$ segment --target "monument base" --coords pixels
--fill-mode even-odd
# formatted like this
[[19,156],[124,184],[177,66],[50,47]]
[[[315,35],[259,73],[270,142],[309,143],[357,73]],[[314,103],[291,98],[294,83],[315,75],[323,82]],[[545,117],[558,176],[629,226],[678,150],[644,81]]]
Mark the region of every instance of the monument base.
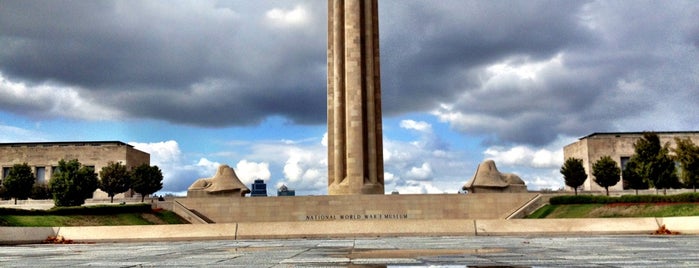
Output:
[[374,183],[369,183],[361,185],[361,189],[358,191],[350,187],[351,186],[346,179],[343,183],[339,184],[332,184],[328,186],[328,195],[355,195],[359,194],[384,195],[384,187],[382,184]]
[[431,194],[409,195],[350,195],[316,196],[234,198],[226,197],[192,198],[192,197],[176,199],[178,203],[188,210],[193,211],[204,216],[214,223],[251,222],[294,222],[317,221],[349,221],[372,220],[406,220],[421,219],[435,220],[458,219],[505,219],[521,207],[536,197],[537,193],[485,193],[481,194]]
[[220,191],[218,192],[208,192],[204,190],[188,190],[187,193],[187,197],[190,198],[206,198],[217,197],[240,198],[244,198],[243,196],[244,194],[239,190]]

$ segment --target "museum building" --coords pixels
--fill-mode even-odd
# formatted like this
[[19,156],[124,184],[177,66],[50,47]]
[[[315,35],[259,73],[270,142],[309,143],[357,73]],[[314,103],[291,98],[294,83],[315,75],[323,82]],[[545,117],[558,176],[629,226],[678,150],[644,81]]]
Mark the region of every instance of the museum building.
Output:
[[[565,146],[563,150],[564,160],[572,157],[582,159],[585,170],[588,175],[587,180],[577,189],[580,191],[604,191],[604,188],[598,185],[593,181],[592,170],[592,164],[604,156],[609,156],[616,161],[620,168],[625,168],[626,164],[634,153],[634,148],[633,144],[642,137],[644,132],[600,132],[591,134],[581,138],[576,142]],[[669,143],[672,149],[675,145],[674,138],[690,138],[695,144],[699,145],[699,131],[677,131],[673,132],[653,132],[659,136],[661,144]],[[619,191],[623,190],[623,175],[621,179],[616,185],[609,187],[609,191]],[[573,188],[566,186],[566,191],[573,191]]]
[[[129,169],[144,164],[150,165],[150,154],[136,149],[131,145],[118,141],[74,141],[72,142],[35,142],[13,143],[0,143],[0,164],[2,168],[1,181],[8,175],[10,169],[13,165],[27,163],[31,168],[37,179],[37,183],[47,183],[56,169],[60,160],[67,160],[77,159],[82,165],[93,167],[96,173],[110,162],[120,162]],[[92,198],[107,198],[107,194],[98,189],[94,194]],[[133,193],[130,191],[114,197],[132,197]]]

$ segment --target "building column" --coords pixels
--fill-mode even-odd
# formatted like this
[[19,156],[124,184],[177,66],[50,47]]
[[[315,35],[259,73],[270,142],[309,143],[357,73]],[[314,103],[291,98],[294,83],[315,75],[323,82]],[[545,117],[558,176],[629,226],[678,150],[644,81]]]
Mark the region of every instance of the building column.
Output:
[[380,86],[378,15],[378,0],[328,0],[328,7],[328,137],[328,194],[333,195],[362,194],[384,194]]

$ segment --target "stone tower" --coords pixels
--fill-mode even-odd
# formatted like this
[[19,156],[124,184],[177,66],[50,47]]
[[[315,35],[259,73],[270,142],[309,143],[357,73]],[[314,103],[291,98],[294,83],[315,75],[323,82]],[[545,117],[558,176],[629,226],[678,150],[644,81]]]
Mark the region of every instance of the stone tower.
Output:
[[328,0],[328,119],[328,195],[384,194],[380,84],[378,16],[378,0]]

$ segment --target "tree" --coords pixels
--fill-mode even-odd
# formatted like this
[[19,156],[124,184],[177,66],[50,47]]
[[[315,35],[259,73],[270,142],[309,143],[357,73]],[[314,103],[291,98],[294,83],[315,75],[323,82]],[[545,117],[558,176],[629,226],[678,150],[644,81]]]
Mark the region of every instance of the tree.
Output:
[[10,169],[7,177],[2,182],[3,186],[7,189],[8,195],[14,199],[14,204],[17,204],[17,199],[27,199],[31,195],[32,189],[36,179],[32,172],[31,167],[26,163],[21,164],[17,164],[13,165]]
[[597,161],[592,165],[594,179],[595,183],[605,188],[607,197],[609,194],[608,187],[615,185],[619,182],[620,178],[620,169],[615,161],[609,156],[604,156]]
[[672,150],[675,154],[675,159],[680,163],[681,171],[681,178],[683,182],[687,187],[691,187],[696,193],[696,187],[699,182],[699,147],[693,143],[691,139],[687,138],[683,139],[677,137],[675,138],[676,148]]
[[107,193],[110,198],[110,202],[113,203],[113,199],[116,194],[122,193],[128,190],[130,186],[131,182],[130,176],[131,175],[126,166],[118,162],[112,162],[110,161],[107,165],[103,167],[99,173],[100,181],[99,185],[99,189]]
[[582,159],[574,158],[568,158],[560,169],[560,173],[564,176],[565,184],[568,186],[573,188],[575,192],[575,195],[577,195],[577,188],[583,184],[587,178],[587,175],[584,169]]
[[666,194],[666,189],[671,188],[681,188],[681,187],[676,171],[676,166],[674,161],[669,154],[669,146],[667,145],[662,148],[658,155],[657,162],[658,167],[658,174],[653,182],[656,189],[663,189],[663,193]]
[[49,183],[49,188],[53,195],[54,202],[56,206],[79,206],[83,204],[88,197],[89,199],[98,187],[98,179],[93,167],[84,166],[76,159],[67,162],[64,160],[59,160],[57,172],[54,173]]
[[140,194],[142,198],[141,202],[145,202],[144,201],[145,196],[154,193],[159,190],[162,189],[163,185],[162,183],[163,177],[161,170],[156,166],[150,166],[147,164],[143,164],[139,166],[132,170],[131,185],[131,189]]
[[8,199],[12,198],[7,195],[9,194],[7,190],[3,185],[4,184],[0,183],[0,200],[10,200]]
[[38,200],[50,199],[53,197],[52,196],[47,184],[41,183],[35,183],[32,189],[32,191],[30,197],[31,199]]
[[643,180],[649,182],[655,189],[665,189],[669,187],[676,187],[679,183],[675,171],[675,166],[674,162],[669,156],[669,142],[662,146],[656,133],[650,132],[644,132],[642,137],[634,143],[635,154],[632,156],[631,161],[636,161],[637,166],[636,170],[638,174]]
[[622,173],[624,188],[629,188],[635,190],[635,194],[638,195],[638,189],[649,189],[649,183],[639,174],[638,169],[638,165],[633,158],[627,162],[626,167],[623,169]]

